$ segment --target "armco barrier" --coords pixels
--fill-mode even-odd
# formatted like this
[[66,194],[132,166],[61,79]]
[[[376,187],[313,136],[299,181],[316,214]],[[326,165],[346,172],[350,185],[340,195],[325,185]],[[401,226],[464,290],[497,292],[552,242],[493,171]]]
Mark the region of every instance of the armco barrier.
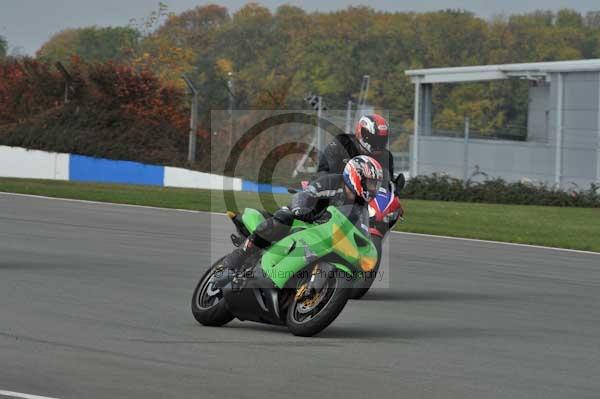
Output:
[[16,147],[0,146],[0,176],[18,178],[50,179],[53,180],[69,180],[69,154],[53,153]]
[[164,167],[160,166],[149,165],[128,161],[117,161],[77,155],[70,155],[69,170],[69,180],[73,181],[88,182],[97,182],[127,184],[132,184],[164,186]]
[[179,168],[150,165],[128,161],[118,161],[71,154],[52,153],[16,147],[0,146],[0,176],[5,177],[60,180],[68,180],[72,181],[148,185],[187,188],[260,192],[287,193],[286,187],[261,184],[236,178],[227,177]]

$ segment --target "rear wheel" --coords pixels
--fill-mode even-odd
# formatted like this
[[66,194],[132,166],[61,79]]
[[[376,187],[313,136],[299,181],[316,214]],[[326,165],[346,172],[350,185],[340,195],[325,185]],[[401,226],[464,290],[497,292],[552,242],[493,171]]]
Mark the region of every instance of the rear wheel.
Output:
[[303,295],[308,283],[307,281],[298,287],[297,292],[290,305],[287,312],[286,324],[288,328],[294,335],[301,336],[312,336],[320,332],[333,322],[341,312],[346,304],[351,293],[352,285],[352,276],[340,270],[336,269],[327,275],[323,289],[308,296]]
[[227,309],[222,290],[214,288],[215,278],[220,273],[226,272],[222,264],[223,257],[204,273],[204,274],[197,285],[192,298],[191,307],[194,318],[201,324],[207,326],[222,326],[233,320],[234,316]]

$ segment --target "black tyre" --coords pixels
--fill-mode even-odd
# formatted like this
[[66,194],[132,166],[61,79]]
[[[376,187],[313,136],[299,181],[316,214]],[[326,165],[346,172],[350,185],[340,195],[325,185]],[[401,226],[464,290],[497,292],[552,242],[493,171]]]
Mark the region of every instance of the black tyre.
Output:
[[382,239],[374,235],[372,239],[377,250],[378,256],[377,263],[373,271],[365,273],[362,275],[357,276],[351,293],[350,298],[355,300],[360,299],[367,293],[376,279],[377,278],[381,260],[382,249]]
[[[320,332],[332,323],[342,311],[348,300],[351,293],[353,281],[352,276],[346,273],[336,269],[328,278],[325,286],[320,292],[314,295],[320,295],[319,299],[299,300],[294,298],[287,311],[286,323],[288,328],[294,335],[307,337],[312,336]],[[313,301],[309,305],[307,301]]]
[[222,290],[218,289],[214,289],[214,275],[223,271],[222,263],[223,257],[204,273],[194,291],[191,304],[191,308],[194,318],[201,324],[207,326],[222,326],[233,320],[234,316],[229,311],[224,300]]
[[370,289],[372,285],[376,278],[379,267],[379,261],[375,268],[372,272],[366,273],[362,276],[358,276],[355,281],[353,289],[351,291],[350,299],[357,300],[362,298]]

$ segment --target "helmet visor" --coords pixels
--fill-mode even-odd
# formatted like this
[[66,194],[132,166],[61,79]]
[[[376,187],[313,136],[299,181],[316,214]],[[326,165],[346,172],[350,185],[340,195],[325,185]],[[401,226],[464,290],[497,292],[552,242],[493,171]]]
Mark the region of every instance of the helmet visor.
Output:
[[388,138],[389,137],[376,134],[370,134],[366,135],[363,135],[363,140],[370,145],[371,149],[371,151],[380,151],[386,148],[387,142],[388,142]]
[[365,190],[368,196],[368,200],[375,198],[381,186],[381,180],[377,179],[365,178],[367,179],[364,179],[363,187]]

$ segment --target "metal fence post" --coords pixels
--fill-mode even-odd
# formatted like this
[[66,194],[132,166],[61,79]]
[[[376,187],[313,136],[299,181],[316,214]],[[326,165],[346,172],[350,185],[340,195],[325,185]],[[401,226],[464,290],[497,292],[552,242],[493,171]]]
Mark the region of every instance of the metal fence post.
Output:
[[350,134],[352,126],[352,102],[350,99],[347,104],[346,121],[345,132],[348,134]]
[[419,162],[419,149],[420,129],[421,109],[420,111],[421,95],[421,83],[419,79],[415,79],[414,116],[413,152],[411,170],[411,178],[417,176],[419,172],[418,170]]
[[556,125],[556,140],[555,163],[555,184],[557,188],[561,188],[562,172],[562,160],[563,128],[563,107],[564,85],[563,74],[558,72],[557,93]]
[[73,90],[72,84],[73,80],[71,76],[67,70],[61,62],[56,62],[56,67],[63,76],[65,80],[64,99],[64,104],[70,103],[69,102],[69,91]]
[[470,126],[470,122],[469,117],[465,117],[464,122],[464,153],[463,176],[463,182],[467,181],[469,177],[469,144]]
[[183,73],[182,78],[188,86],[192,94],[192,100],[190,122],[189,142],[188,153],[188,161],[193,162],[195,161],[196,148],[197,136],[198,114],[198,92],[197,90],[189,78]]
[[[596,183],[600,185],[600,106],[599,106],[598,110],[597,119],[597,129],[596,154]],[[600,105],[600,88],[600,86],[598,89],[598,99]],[[600,82],[600,72],[598,76]],[[600,187],[598,192],[600,193]]]
[[322,98],[320,95],[318,98],[317,120],[317,148],[319,152],[323,150],[323,141],[321,125],[322,109]]
[[189,148],[188,160],[191,162],[195,161],[196,148],[197,144],[197,137],[198,115],[198,94],[196,91],[193,95],[192,106],[191,123],[190,127]]
[[229,71],[228,75],[227,88],[228,86],[229,114],[230,121],[229,144],[228,148],[231,152],[233,145],[233,111],[235,99],[234,98],[234,86],[233,73]]

